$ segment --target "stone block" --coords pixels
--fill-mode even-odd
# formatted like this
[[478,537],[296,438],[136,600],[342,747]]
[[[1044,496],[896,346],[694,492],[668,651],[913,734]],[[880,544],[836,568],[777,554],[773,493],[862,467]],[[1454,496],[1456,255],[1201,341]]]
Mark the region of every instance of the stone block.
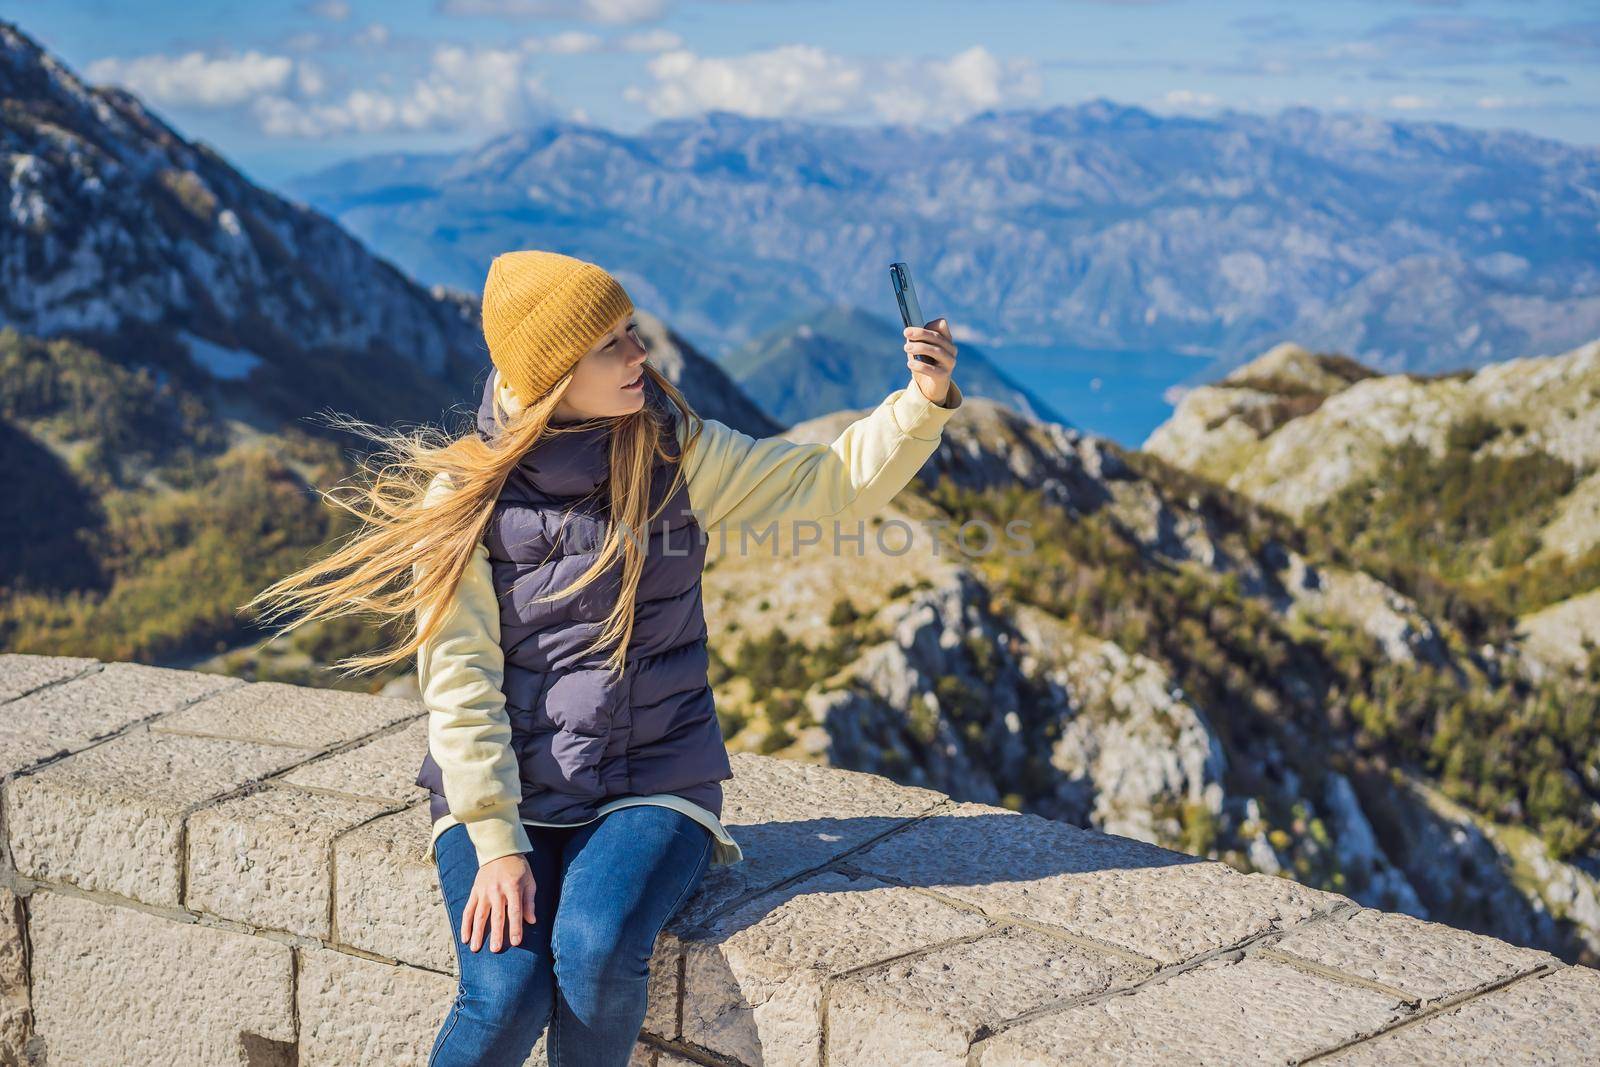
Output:
[[0,706],[0,775],[13,773],[49,757],[81,749],[132,724],[187,707],[214,694],[242,684],[236,679],[219,675],[125,663],[111,663],[98,670],[35,691]]
[[27,966],[23,953],[24,929],[21,901],[11,889],[0,887],[0,1064],[20,1064],[25,1062],[24,1049],[31,1031]]
[[935,889],[996,916],[1014,914],[1171,965],[1273,930],[1285,929],[1350,901],[1284,879],[1239,873],[1221,863],[1205,861],[1125,838],[1082,830],[1056,821],[982,804],[963,804],[925,819],[848,859],[849,866],[894,882]]
[[380,801],[305,792],[291,787],[274,786],[201,809],[188,817],[188,870],[185,906],[224,918],[321,939],[329,938],[332,912],[332,843],[338,835],[386,812],[389,806]]
[[381,800],[393,804],[406,804],[427,796],[427,790],[415,784],[414,780],[427,749],[427,721],[425,716],[394,732],[383,734],[359,746],[309,762],[285,776],[284,782],[301,787]]
[[180,902],[183,823],[192,809],[244,785],[284,769],[305,758],[303,750],[228,740],[155,733],[143,726],[5,783],[7,831],[18,869],[33,879],[71,883],[85,889],[109,892],[151,904],[177,906]]
[[1503,1067],[1510,1064],[1576,1065],[1600,1063],[1600,973],[1584,967],[1564,967],[1545,976],[1521,979],[1414,1024],[1354,1045],[1325,1061],[1332,1067],[1365,1067],[1369,1065],[1429,1067]]
[[337,941],[375,954],[454,975],[458,968],[436,868],[423,854],[430,830],[425,803],[378,818],[339,837],[334,844],[334,928]]
[[683,941],[673,933],[663,931],[658,935],[648,966],[647,1009],[642,1029],[661,1037],[677,1038],[680,1031],[678,1016],[680,959],[683,951]]
[[67,680],[96,666],[100,662],[94,658],[53,656],[12,653],[0,653],[0,703],[9,701],[43,687]]
[[831,986],[827,1014],[828,1064],[901,1064],[966,1066],[969,1045],[981,1030],[1063,998],[1084,997],[1135,984],[1153,974],[1154,964],[1075,944],[1023,927],[1012,927],[974,941],[949,945],[848,976]]
[[954,939],[981,934],[993,928],[984,917],[943,903],[930,896],[873,879],[826,872],[740,904],[685,939],[684,1039],[746,1063],[773,1066],[819,1063],[822,1014],[827,982],[839,974]]
[[299,1020],[299,1067],[349,1067],[425,1063],[440,1026],[451,1008],[456,992],[456,979],[413,968],[391,965],[327,949],[305,948],[298,952],[297,1001]]
[[287,945],[211,926],[175,921],[134,908],[117,907],[42,888],[30,898],[35,1024],[50,1064],[160,1064],[249,1066],[246,1049],[283,1048],[295,1041],[291,950]]
[[153,728],[161,731],[281,745],[321,751],[346,743],[418,714],[421,707],[417,702],[330,689],[321,689],[274,682],[260,682],[235,687],[203,703],[163,717]]
[[1048,1014],[1013,1026],[981,1043],[973,1062],[984,1067],[1012,1067],[1019,1064],[1174,1064],[1277,1064],[1296,1062],[1324,1048],[1393,1023],[1406,1013],[1400,1000],[1368,988],[1344,984],[1268,959],[1248,956],[1239,961],[1225,956],[1128,993]]
[[745,860],[732,866],[712,868],[672,924],[676,927],[697,922],[727,902],[826,863],[835,857],[926,812],[948,797],[935,791],[898,785],[881,776],[735,752],[730,758],[735,777],[726,783],[722,821],[741,847]]
[[1335,916],[1298,928],[1272,946],[1272,954],[1308,961],[1397,989],[1418,1002],[1437,1001],[1560,962],[1548,953],[1513,946],[1505,942],[1401,914],[1364,910],[1347,915]]

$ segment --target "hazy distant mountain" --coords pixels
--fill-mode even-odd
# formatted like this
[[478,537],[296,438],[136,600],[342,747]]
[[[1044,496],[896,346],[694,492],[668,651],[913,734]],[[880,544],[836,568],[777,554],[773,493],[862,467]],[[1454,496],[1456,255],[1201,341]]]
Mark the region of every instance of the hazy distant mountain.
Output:
[[748,341],[801,308],[840,303],[895,314],[885,268],[896,257],[911,262],[927,314],[946,314],[976,340],[1209,355],[1228,363],[1291,336],[1307,346],[1343,350],[1381,369],[1431,370],[1483,363],[1507,351],[1556,351],[1600,334],[1600,271],[1596,255],[1600,152],[1519,133],[1288,109],[1273,117],[1231,113],[1215,118],[1169,117],[1097,99],[1079,106],[980,114],[945,131],[848,127],[717,114],[658,123],[635,137],[560,121],[509,134],[454,156],[392,155],[335,166],[289,185],[419,278],[476,290],[489,254],[514,246],[548,247],[598,260],[702,347],[718,354]]
[[[748,396],[785,425],[848,409],[870,407],[890,391],[906,385],[910,380],[900,323],[848,307],[831,307],[797,315],[722,357],[720,364]],[[1058,422],[1067,421],[994,367],[975,344],[958,344],[956,377],[965,396],[985,396],[1032,418]]]

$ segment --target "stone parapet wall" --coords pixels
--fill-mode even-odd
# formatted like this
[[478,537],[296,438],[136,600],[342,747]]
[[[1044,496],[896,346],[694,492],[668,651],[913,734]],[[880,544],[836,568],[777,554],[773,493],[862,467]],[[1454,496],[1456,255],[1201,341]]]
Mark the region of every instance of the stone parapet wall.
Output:
[[[1157,1062],[1187,1063],[1600,1062],[1600,974],[1501,941],[1355,905],[1350,899],[1131,841],[854,772],[736,753],[723,816],[747,859],[712,871],[657,941],[649,1011],[635,1062],[656,1065],[982,1065]],[[354,1065],[422,1063],[455,993],[456,960],[435,871],[424,855],[429,832],[425,793],[411,782],[427,737],[420,703],[88,659],[0,655],[0,1064]]]

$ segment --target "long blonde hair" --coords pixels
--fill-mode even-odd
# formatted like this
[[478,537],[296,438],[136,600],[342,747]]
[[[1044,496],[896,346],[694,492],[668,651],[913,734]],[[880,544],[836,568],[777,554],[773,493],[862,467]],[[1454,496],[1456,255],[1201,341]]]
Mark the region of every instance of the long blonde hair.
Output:
[[[556,407],[573,379],[570,370],[544,395],[514,414],[507,413],[496,392],[491,402],[496,433],[487,440],[473,430],[455,438],[426,424],[413,432],[394,432],[345,416],[333,415],[336,425],[377,442],[379,447],[360,463],[353,483],[318,495],[355,515],[361,526],[339,548],[262,590],[240,609],[264,608],[260,620],[268,623],[294,611],[300,615],[274,637],[311,622],[367,611],[386,619],[416,618],[408,639],[371,654],[347,657],[331,666],[353,674],[409,660],[433,634],[442,615],[437,609],[451,597],[483,534],[504,483],[521,458],[549,434],[568,432],[550,424]],[[649,526],[685,480],[682,462],[676,462],[672,483],[655,510],[647,515],[654,457],[671,458],[661,445],[670,410],[648,403],[638,412],[610,419],[609,530],[593,564],[567,588],[538,598],[539,603],[576,593],[597,579],[619,558],[623,561],[619,597],[588,652],[614,647],[604,665],[619,673],[624,669]],[[680,457],[697,441],[703,424],[676,387],[646,361],[643,372],[659,386],[690,430]],[[429,492],[438,475],[446,476],[455,491]],[[356,498],[350,503],[336,494],[343,490]]]

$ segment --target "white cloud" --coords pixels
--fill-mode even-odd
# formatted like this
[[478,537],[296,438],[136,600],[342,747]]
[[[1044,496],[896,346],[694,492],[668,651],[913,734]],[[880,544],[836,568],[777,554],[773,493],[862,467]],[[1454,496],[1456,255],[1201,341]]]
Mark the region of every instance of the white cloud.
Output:
[[488,16],[504,18],[573,18],[605,24],[632,24],[661,18],[665,11],[665,0],[443,0],[438,9],[442,14],[460,16]]
[[434,50],[428,72],[408,86],[392,91],[353,90],[337,101],[313,103],[278,95],[260,97],[252,110],[262,130],[269,135],[311,138],[396,131],[499,130],[515,126],[550,108],[551,101],[542,84],[542,74],[529,72],[527,56],[521,49],[467,48],[448,44]]
[[296,63],[286,56],[264,54],[253,50],[237,55],[208,55],[198,50],[175,56],[152,54],[127,59],[105,58],[91,62],[84,71],[90,82],[118,84],[159,105],[211,109],[232,107],[269,92],[281,91],[289,80]]
[[528,37],[522,43],[523,48],[531,52],[571,55],[596,52],[602,49],[604,42],[602,38],[595,34],[578,31],[568,31],[544,37]]
[[295,78],[295,87],[303,97],[317,97],[326,89],[326,80],[320,68],[310,61],[302,60],[297,64]]
[[647,69],[658,81],[649,91],[630,87],[623,92],[626,99],[644,103],[648,111],[659,116],[680,116],[718,108],[755,116],[810,115],[840,112],[857,100],[863,77],[857,66],[812,45],[786,45],[768,51],[724,58],[702,57],[683,49],[664,52],[648,62]]
[[677,117],[719,108],[756,117],[870,115],[882,121],[909,123],[963,118],[972,112],[1040,94],[1040,81],[1031,60],[1002,61],[980,45],[943,59],[919,57],[878,60],[843,57],[811,45],[795,44],[730,57],[704,57],[680,48],[657,55],[645,66],[656,82],[648,88],[628,87],[623,96],[659,117]]
[[1413,94],[1399,94],[1388,97],[1385,102],[1387,107],[1396,110],[1416,110],[1429,108],[1437,106],[1437,101],[1431,98]]
[[682,38],[676,33],[662,29],[655,29],[635,33],[622,37],[618,43],[621,50],[629,52],[658,52],[681,47],[683,43]]
[[355,45],[363,47],[379,47],[388,43],[391,35],[388,27],[384,23],[373,22],[354,34],[352,41]]

